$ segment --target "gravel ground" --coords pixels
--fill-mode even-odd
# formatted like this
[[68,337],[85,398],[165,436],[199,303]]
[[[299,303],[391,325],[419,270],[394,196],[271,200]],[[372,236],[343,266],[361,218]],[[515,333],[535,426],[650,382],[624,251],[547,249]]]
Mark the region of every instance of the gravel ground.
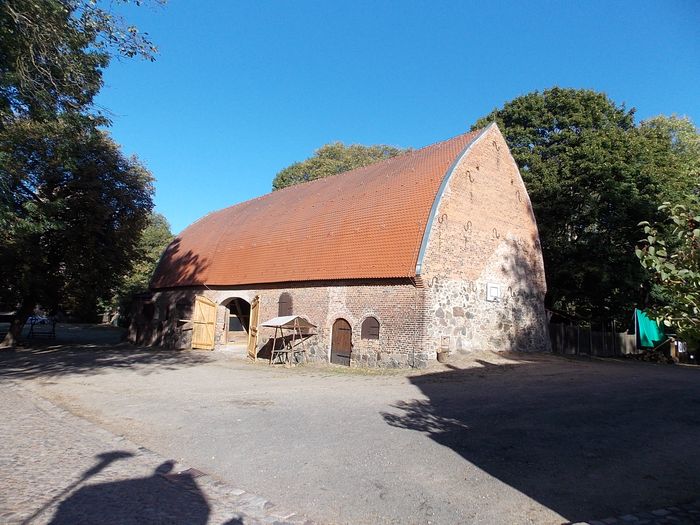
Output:
[[75,414],[164,456],[206,472],[213,479],[223,481],[323,523],[556,523],[588,521],[601,516],[622,516],[695,501],[700,493],[700,370],[652,364],[573,360],[550,356],[500,356],[485,354],[416,374],[403,372],[365,373],[339,368],[300,367],[288,369],[238,361],[222,354],[140,350],[125,346],[55,346],[22,351],[0,358],[0,384],[9,379]]

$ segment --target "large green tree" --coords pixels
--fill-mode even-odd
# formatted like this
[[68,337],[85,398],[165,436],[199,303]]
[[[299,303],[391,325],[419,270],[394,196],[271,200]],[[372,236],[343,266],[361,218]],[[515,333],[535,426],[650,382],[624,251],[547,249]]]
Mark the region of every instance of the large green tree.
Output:
[[663,178],[663,198],[678,204],[691,202],[700,187],[700,134],[696,126],[688,117],[669,116],[658,116],[641,122],[639,126],[639,133],[648,140],[644,143],[649,150],[646,155],[653,154],[657,159],[655,165],[658,171]]
[[[34,118],[53,118],[57,112],[82,111],[91,105],[94,97],[102,86],[102,71],[108,64],[111,56],[116,55],[130,57],[139,55],[152,60],[156,50],[146,35],[114,13],[102,7],[102,3],[95,0],[3,0],[0,4],[0,121],[19,116],[30,116]],[[127,4],[129,0],[118,0],[118,4]]]
[[634,112],[610,100],[605,94],[588,90],[554,88],[516,98],[478,121],[474,127],[480,128],[495,120],[504,134],[527,186],[538,223],[546,269],[548,289],[547,303],[549,307],[584,317],[626,317],[630,307],[643,301],[648,276],[639,265],[634,254],[639,222],[656,216],[658,205],[665,200],[675,200],[689,194],[697,185],[697,177],[680,159],[673,132],[667,128],[665,119],[651,121],[641,126],[635,126]]
[[1,345],[13,345],[28,315],[37,302],[50,309],[61,305],[84,319],[94,316],[96,304],[114,289],[116,279],[130,268],[137,253],[136,244],[152,206],[152,175],[135,159],[125,157],[118,147],[100,127],[109,123],[94,107],[93,100],[102,85],[102,72],[113,56],[154,58],[155,49],[149,40],[112,11],[115,5],[92,0],[3,0],[0,4],[0,227],[0,304],[18,308],[10,332]]
[[[146,225],[152,205],[152,177],[136,158],[126,158],[106,133],[65,118],[44,122],[22,120],[0,131],[0,173],[10,188],[3,196],[4,206],[10,209],[2,234],[3,245],[0,251],[0,279],[4,285],[1,295],[5,304],[20,304],[18,323],[22,322],[37,303],[51,309],[61,306],[84,320],[94,317],[98,300],[109,297],[118,281],[118,276],[126,272],[138,256],[137,240]],[[13,343],[17,333],[11,331],[5,344]]]
[[374,163],[403,153],[408,150],[386,145],[375,145],[367,146],[358,144],[346,145],[341,142],[334,142],[323,146],[316,151],[313,156],[303,161],[295,163],[280,171],[273,180],[273,189],[277,190],[289,186],[337,174]]

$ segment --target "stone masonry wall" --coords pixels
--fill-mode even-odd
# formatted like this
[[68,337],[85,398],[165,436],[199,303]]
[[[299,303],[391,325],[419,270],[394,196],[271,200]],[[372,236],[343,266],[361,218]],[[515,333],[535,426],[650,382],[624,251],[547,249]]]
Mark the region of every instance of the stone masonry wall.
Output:
[[[537,229],[530,201],[517,167],[498,128],[493,125],[479,140],[457,166],[440,202],[423,261],[421,276],[426,287],[424,349],[430,353],[442,349],[464,353],[474,350],[549,350],[549,343],[544,305],[545,284],[544,271]],[[497,285],[500,295],[499,301],[486,301],[488,284]]]
[[[314,360],[329,362],[333,322],[340,318],[345,319],[352,326],[352,343],[351,366],[366,367],[394,367],[425,366],[428,357],[419,346],[424,329],[422,311],[423,291],[407,280],[393,281],[318,283],[253,289],[222,288],[165,290],[154,292],[152,300],[158,317],[151,325],[161,327],[142,334],[138,340],[141,344],[160,345],[175,348],[189,348],[191,344],[191,330],[183,329],[183,324],[177,320],[190,318],[195,295],[201,294],[218,304],[216,332],[216,346],[225,346],[225,320],[228,308],[221,305],[232,298],[239,297],[249,302],[258,294],[260,298],[260,323],[277,316],[280,296],[284,291],[292,296],[293,313],[305,316],[319,328],[313,330],[318,334],[308,340],[310,357]],[[380,322],[379,340],[361,339],[361,324],[370,315]],[[174,312],[178,303],[191,305],[185,317],[170,315],[166,321],[164,311]],[[274,334],[274,329],[259,327],[259,347]],[[132,339],[139,337],[136,330],[132,328]]]

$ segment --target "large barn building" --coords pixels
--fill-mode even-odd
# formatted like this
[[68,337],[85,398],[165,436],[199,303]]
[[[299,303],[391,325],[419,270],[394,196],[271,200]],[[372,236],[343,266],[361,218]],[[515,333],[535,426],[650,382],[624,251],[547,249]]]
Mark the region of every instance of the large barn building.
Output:
[[442,351],[467,353],[473,350],[547,351],[549,346],[544,306],[545,280],[537,227],[529,198],[515,162],[496,124],[352,171],[286,188],[210,214],[185,229],[164,252],[151,283],[151,293],[139,305],[129,333],[136,343],[178,348],[223,348],[230,344],[250,342],[250,355],[256,355],[272,335],[272,330],[261,326],[266,319],[290,315],[301,315],[317,327],[307,341],[310,358],[354,366],[423,366]]

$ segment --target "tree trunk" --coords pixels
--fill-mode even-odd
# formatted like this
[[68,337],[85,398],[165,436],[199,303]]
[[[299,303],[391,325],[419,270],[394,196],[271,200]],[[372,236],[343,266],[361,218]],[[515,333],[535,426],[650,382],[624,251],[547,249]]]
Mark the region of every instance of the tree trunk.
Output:
[[33,299],[26,298],[23,301],[19,309],[15,314],[10,325],[10,329],[3,340],[0,344],[0,349],[5,348],[11,348],[17,345],[21,335],[22,330],[25,324],[27,319],[33,311],[36,303]]

